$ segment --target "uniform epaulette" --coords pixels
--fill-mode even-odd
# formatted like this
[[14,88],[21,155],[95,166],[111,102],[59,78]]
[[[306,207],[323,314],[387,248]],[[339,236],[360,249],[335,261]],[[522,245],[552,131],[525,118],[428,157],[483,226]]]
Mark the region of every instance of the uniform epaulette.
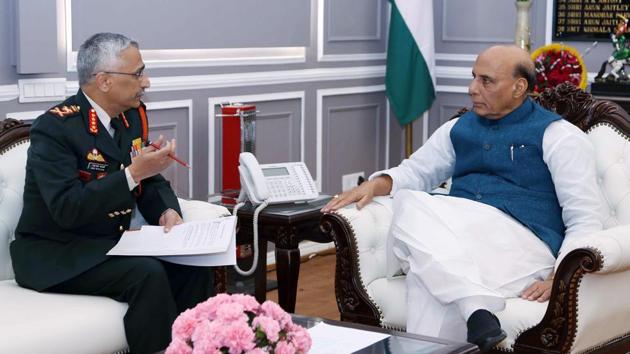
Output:
[[64,105],[62,106],[58,106],[53,108],[48,111],[57,117],[62,118],[77,115],[80,113],[80,106],[76,105]]

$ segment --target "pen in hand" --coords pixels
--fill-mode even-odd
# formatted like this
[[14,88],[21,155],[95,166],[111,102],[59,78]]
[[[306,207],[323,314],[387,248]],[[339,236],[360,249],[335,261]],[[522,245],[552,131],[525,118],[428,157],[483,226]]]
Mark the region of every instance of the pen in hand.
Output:
[[[192,168],[189,164],[175,156],[175,155],[169,153],[168,156],[169,157],[181,165],[190,169],[192,169]],[[159,150],[162,148],[156,144],[152,142],[147,141],[148,145],[152,146],[153,147],[157,150]]]

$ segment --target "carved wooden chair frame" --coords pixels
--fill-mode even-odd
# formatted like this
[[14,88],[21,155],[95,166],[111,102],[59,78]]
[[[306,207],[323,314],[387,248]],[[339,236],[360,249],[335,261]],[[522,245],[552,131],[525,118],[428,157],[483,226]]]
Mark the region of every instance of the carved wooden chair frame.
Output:
[[[603,265],[602,255],[596,250],[588,248],[582,248],[570,252],[561,263],[555,276],[550,300],[546,313],[538,325],[520,334],[516,340],[514,350],[518,353],[563,353],[569,351],[576,335],[577,307],[577,290],[584,275],[601,269]],[[335,289],[336,299],[342,321],[356,322],[369,325],[380,326],[382,315],[381,311],[370,299],[361,281],[355,232],[347,221],[338,214],[325,214],[321,221],[321,230],[334,240],[337,254],[335,281]],[[557,113],[584,131],[588,130],[600,124],[607,124],[630,137],[630,116],[619,106],[613,102],[594,99],[591,95],[570,84],[563,84],[532,98],[546,108]],[[595,349],[592,353],[626,353],[630,343],[630,334],[619,338],[614,338],[607,344]],[[468,109],[462,109],[454,118],[464,113]]]

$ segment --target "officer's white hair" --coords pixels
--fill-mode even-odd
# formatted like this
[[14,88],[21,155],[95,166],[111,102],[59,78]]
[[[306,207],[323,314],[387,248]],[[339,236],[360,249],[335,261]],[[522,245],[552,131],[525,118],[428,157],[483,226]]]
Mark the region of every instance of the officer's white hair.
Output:
[[97,33],[86,40],[79,48],[77,59],[77,69],[79,80],[79,85],[84,85],[94,78],[92,76],[100,71],[112,70],[122,51],[130,47],[140,48],[138,43],[121,34],[111,33]]

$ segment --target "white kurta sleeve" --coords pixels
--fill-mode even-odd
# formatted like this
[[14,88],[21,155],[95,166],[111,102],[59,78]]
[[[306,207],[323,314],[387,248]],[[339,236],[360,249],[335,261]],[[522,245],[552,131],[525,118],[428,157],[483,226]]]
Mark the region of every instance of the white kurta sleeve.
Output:
[[554,184],[559,204],[562,208],[563,221],[566,227],[565,238],[560,251],[562,255],[564,246],[572,239],[603,229],[603,219],[605,208],[601,192],[597,183],[594,148],[584,133],[568,121],[562,120],[550,124],[545,131],[543,139],[543,159],[549,168]]
[[376,172],[369,177],[369,180],[381,175],[387,175],[391,176],[393,183],[391,193],[392,194],[401,189],[408,189],[426,191],[430,191],[449,178],[453,173],[455,162],[455,152],[450,137],[450,131],[458,119],[452,119],[438,128],[424,144],[407,159],[403,160],[399,166],[386,170]]

